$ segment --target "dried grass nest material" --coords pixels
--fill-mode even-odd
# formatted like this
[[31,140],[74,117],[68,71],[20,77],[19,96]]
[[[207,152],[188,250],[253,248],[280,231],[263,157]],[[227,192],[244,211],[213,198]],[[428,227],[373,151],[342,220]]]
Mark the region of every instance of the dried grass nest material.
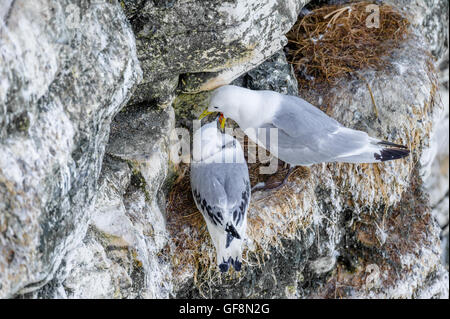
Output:
[[316,88],[334,86],[342,79],[348,78],[354,71],[371,68],[378,70],[386,68],[390,64],[384,58],[408,36],[409,21],[395,8],[386,4],[378,4],[379,12],[379,27],[373,27],[369,28],[367,22],[372,22],[370,6],[375,3],[364,1],[339,5],[327,5],[315,9],[299,19],[287,35],[288,43],[286,48],[288,61],[293,65],[299,84],[299,88]]

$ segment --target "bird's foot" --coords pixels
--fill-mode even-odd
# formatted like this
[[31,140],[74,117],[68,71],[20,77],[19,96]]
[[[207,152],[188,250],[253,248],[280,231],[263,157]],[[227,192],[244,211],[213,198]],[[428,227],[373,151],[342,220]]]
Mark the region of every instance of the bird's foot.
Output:
[[227,272],[229,268],[229,264],[226,262],[222,263],[219,266],[220,272],[225,273],[223,272]]
[[286,175],[282,181],[268,184],[266,183],[259,183],[252,188],[252,193],[253,191],[262,190],[268,190],[275,191],[282,188],[285,184],[286,185],[288,179],[290,175],[294,170],[295,168],[294,166],[290,166],[288,171]]

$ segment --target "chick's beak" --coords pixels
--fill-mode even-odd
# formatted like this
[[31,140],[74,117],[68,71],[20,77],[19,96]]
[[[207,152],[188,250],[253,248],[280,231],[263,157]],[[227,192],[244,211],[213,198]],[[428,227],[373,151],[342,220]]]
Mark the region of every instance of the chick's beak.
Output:
[[205,117],[215,112],[209,112],[207,108],[199,117],[198,119],[201,120]]
[[221,129],[224,130],[226,121],[226,119],[223,114],[224,113],[220,113],[219,121]]

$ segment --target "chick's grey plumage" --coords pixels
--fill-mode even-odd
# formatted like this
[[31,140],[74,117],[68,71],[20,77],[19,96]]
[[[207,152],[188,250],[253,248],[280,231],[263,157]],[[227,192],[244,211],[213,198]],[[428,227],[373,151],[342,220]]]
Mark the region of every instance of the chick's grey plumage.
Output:
[[[238,141],[228,135],[220,133],[215,126],[210,123],[199,129],[194,137],[194,143],[204,140],[202,151],[209,147],[206,158],[194,158],[191,164],[191,185],[194,201],[204,217],[211,237],[217,252],[217,260],[220,270],[225,273],[231,264],[238,272],[241,268],[241,260],[242,248],[245,238],[245,233],[247,221],[247,214],[250,198],[250,184],[247,164],[246,164],[242,149]],[[225,153],[233,154],[236,161],[232,163],[223,163]]]
[[[243,223],[249,203],[250,187],[247,165],[238,163],[234,164],[202,163],[193,163],[191,166],[191,182],[194,199],[197,205],[205,217],[211,223],[224,229],[225,230],[227,221],[236,229]],[[228,214],[232,218],[227,220]]]

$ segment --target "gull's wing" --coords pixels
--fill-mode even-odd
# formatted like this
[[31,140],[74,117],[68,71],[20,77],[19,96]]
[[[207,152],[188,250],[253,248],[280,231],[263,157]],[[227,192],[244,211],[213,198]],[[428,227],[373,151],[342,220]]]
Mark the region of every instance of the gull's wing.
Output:
[[[280,99],[280,105],[271,123],[265,123],[264,128],[278,128],[278,157],[283,160],[294,165],[308,165],[316,163],[337,161],[341,162],[364,163],[372,163],[404,157],[409,154],[405,147],[381,141],[370,137],[364,132],[346,128],[320,110],[304,100],[298,97],[282,95]],[[264,143],[269,147],[270,143]],[[270,141],[268,136],[266,141]]]
[[284,131],[288,135],[292,137],[299,137],[307,139],[313,133],[322,135],[335,132],[342,125],[332,118],[327,115],[318,108],[304,100],[295,96],[281,95],[279,111],[275,115],[272,124],[276,127]]
[[221,272],[226,272],[231,264],[237,272],[241,270],[241,264],[242,246],[245,241],[246,215],[250,199],[250,184],[247,164],[240,143],[231,136],[219,133],[216,128],[207,125],[202,127],[200,132],[195,132],[194,143],[200,139],[206,143],[200,143],[201,151],[209,156],[204,159],[198,159],[191,162],[191,187],[195,203],[205,219],[209,233],[216,248],[217,254],[217,262]]
[[244,219],[249,204],[250,196],[250,184],[247,163],[191,163],[191,186],[195,202],[206,218],[213,224],[225,229],[227,222],[233,224],[236,229],[239,229]]

